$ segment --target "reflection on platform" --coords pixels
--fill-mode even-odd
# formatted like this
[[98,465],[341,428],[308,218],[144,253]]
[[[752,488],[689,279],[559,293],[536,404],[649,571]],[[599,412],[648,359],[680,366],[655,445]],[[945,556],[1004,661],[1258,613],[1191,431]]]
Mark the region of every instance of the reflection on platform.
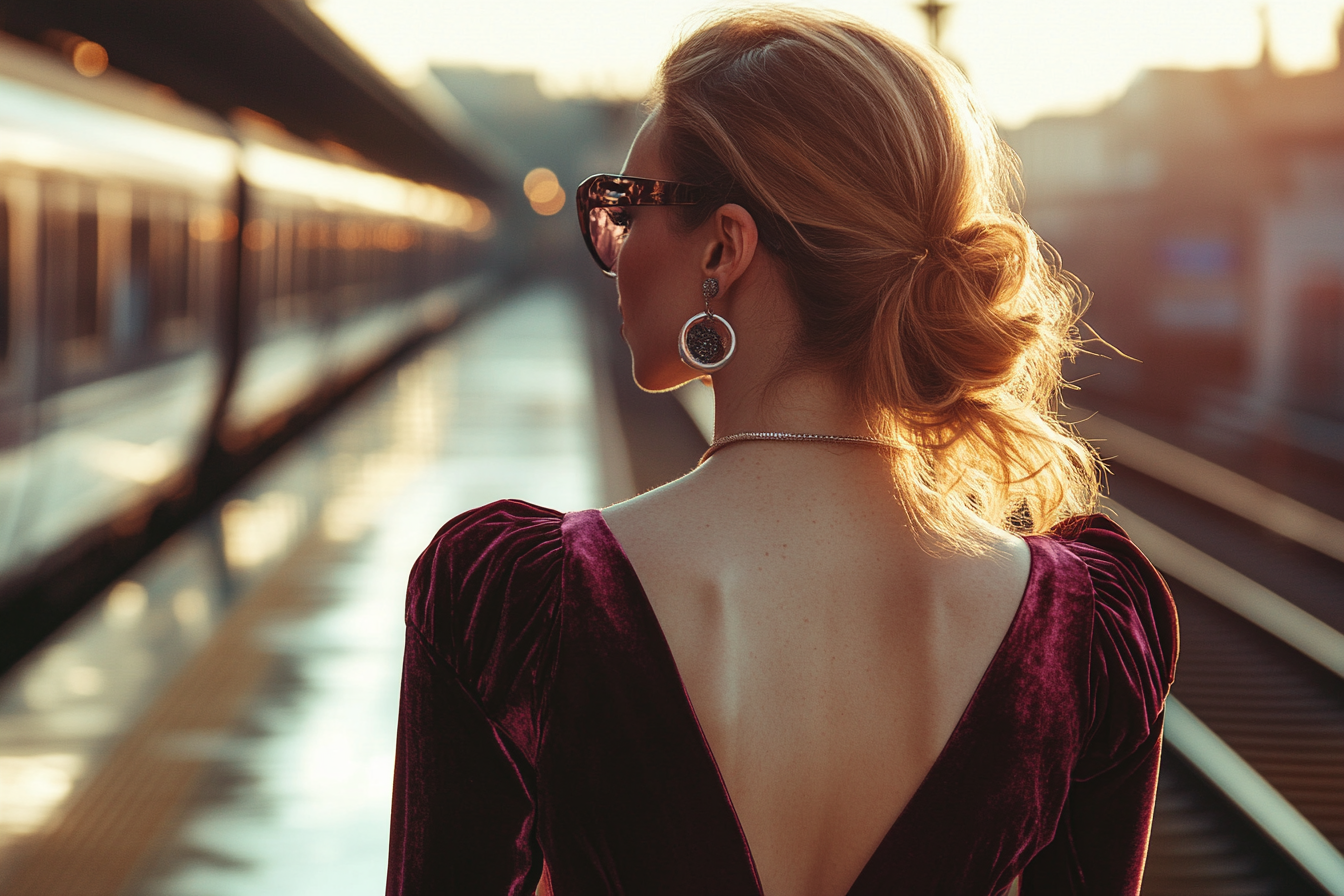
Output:
[[60,392],[40,403],[34,412],[42,433],[31,441],[0,451],[0,573],[51,552],[80,532],[105,519],[112,518],[143,500],[195,457],[220,376],[219,360],[206,351],[149,368],[103,379]]
[[409,566],[440,525],[461,510],[507,495],[569,510],[600,502],[593,387],[578,308],[559,290],[538,290],[470,322],[372,388],[312,437],[288,450],[196,527],[182,533],[103,596],[61,634],[0,683],[0,887],[6,894],[97,894],[368,893],[382,890],[402,640],[402,599]]

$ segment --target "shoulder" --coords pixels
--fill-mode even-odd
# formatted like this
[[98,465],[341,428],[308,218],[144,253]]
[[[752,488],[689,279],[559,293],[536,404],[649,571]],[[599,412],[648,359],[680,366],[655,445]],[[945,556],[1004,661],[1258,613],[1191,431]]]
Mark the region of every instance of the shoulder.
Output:
[[1078,560],[1088,579],[1093,597],[1091,646],[1089,672],[1092,700],[1089,740],[1102,754],[1124,754],[1126,745],[1147,739],[1150,727],[1157,723],[1173,679],[1179,644],[1177,616],[1174,601],[1161,575],[1117,523],[1100,514],[1068,520],[1050,533],[1049,541]]
[[494,651],[529,630],[554,601],[563,564],[562,513],[517,500],[501,500],[455,516],[439,530],[413,566],[407,591],[406,624],[417,630],[439,656],[461,672],[486,661],[484,651]]
[[1164,579],[1117,523],[1100,514],[1070,519],[1054,529],[1049,537],[1081,562],[1087,573],[1095,599],[1093,624],[1113,638],[1131,641],[1155,662],[1155,674],[1165,686],[1170,684],[1179,646],[1176,607]]

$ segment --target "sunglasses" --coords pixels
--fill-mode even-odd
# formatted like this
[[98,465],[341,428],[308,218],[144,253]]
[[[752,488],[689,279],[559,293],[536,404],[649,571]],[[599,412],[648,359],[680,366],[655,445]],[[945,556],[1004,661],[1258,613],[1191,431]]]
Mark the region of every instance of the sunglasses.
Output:
[[706,195],[706,187],[653,179],[607,174],[595,174],[581,183],[576,192],[576,203],[580,225],[587,247],[600,268],[609,276],[616,276],[614,267],[630,223],[629,208],[637,206],[686,206],[698,204]]

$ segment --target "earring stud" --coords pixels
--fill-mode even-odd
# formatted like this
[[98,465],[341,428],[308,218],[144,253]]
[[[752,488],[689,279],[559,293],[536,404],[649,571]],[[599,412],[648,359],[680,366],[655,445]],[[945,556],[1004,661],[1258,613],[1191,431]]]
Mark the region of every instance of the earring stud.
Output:
[[702,292],[705,302],[705,311],[689,319],[683,327],[679,337],[679,354],[685,364],[703,373],[712,373],[727,364],[735,350],[736,338],[732,328],[725,319],[713,313],[710,308],[710,300],[718,294],[720,289],[719,281],[711,276],[702,282]]

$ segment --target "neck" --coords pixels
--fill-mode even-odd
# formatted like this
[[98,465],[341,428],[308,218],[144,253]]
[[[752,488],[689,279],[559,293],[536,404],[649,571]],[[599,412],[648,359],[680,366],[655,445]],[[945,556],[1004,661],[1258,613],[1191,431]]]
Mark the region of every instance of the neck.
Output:
[[794,374],[772,384],[767,377],[757,377],[745,366],[737,371],[724,370],[714,376],[715,409],[714,436],[718,439],[746,432],[771,432],[855,436],[868,436],[868,424],[862,414],[858,413],[833,377],[809,372]]
[[731,291],[719,309],[732,322],[739,339],[732,361],[712,376],[715,396],[714,436],[718,438],[751,431],[763,431],[865,436],[869,434],[868,424],[832,373],[797,369],[790,357],[790,349],[797,342],[800,326],[795,305],[771,267],[765,265],[757,276],[743,278]]

